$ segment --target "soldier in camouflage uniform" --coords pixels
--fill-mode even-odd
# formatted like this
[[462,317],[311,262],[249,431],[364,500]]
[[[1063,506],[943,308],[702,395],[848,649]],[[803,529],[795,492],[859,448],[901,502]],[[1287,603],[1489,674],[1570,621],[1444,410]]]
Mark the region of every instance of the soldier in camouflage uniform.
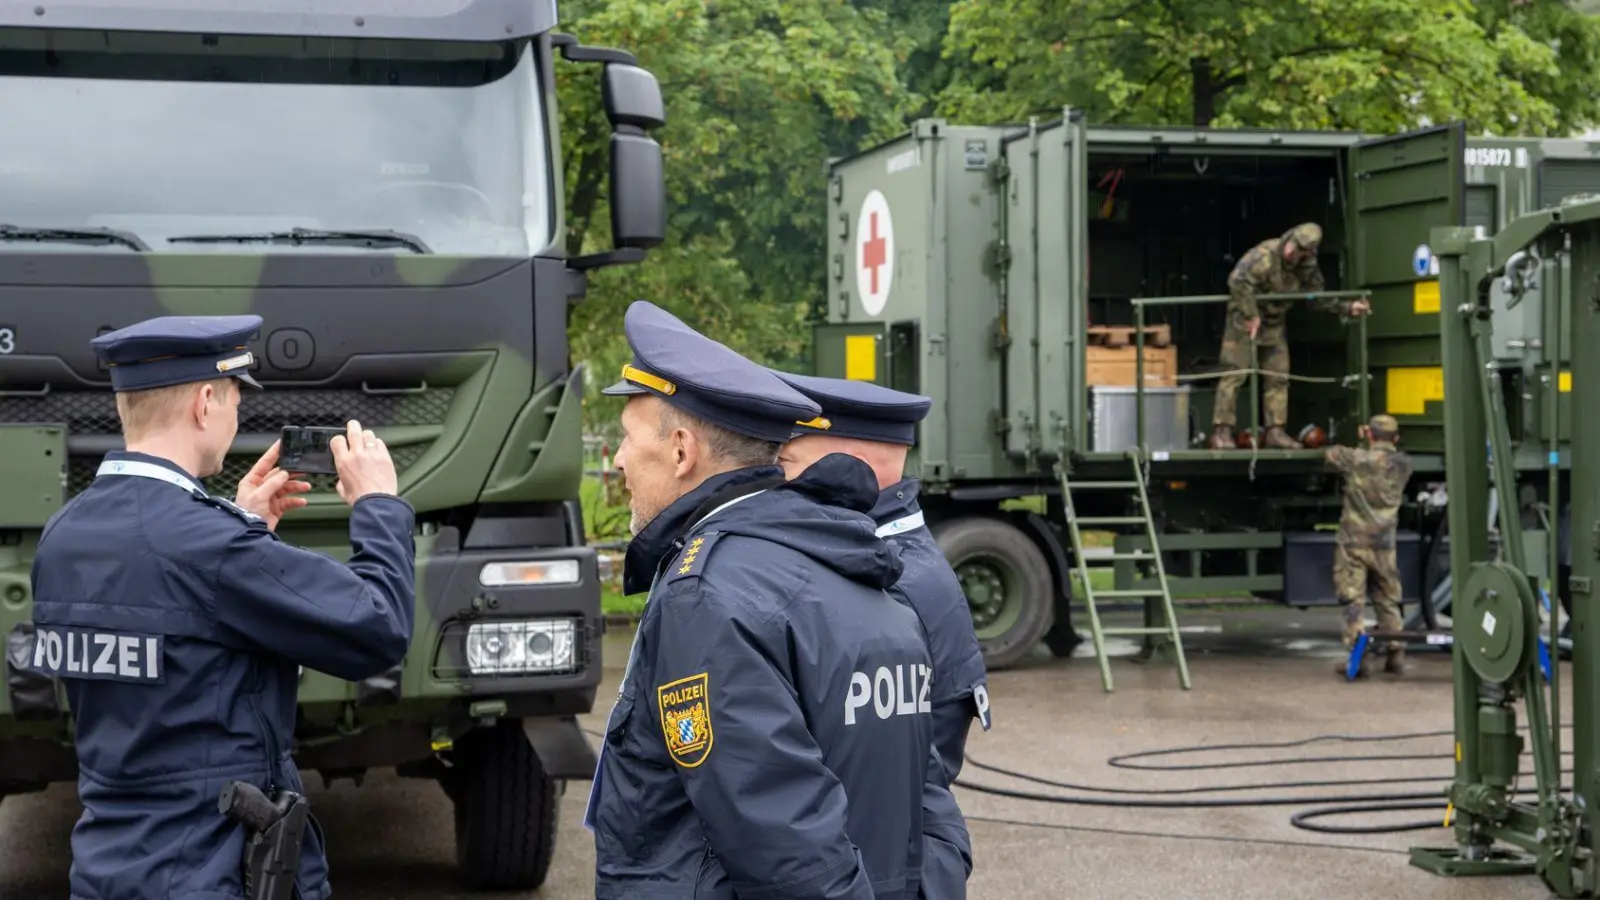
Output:
[[[1414,465],[1409,457],[1395,447],[1399,427],[1394,417],[1382,414],[1373,416],[1361,435],[1369,441],[1368,449],[1333,446],[1326,451],[1327,464],[1344,474],[1344,499],[1333,572],[1336,593],[1343,609],[1342,642],[1348,651],[1364,631],[1363,612],[1370,582],[1380,631],[1400,631],[1403,627],[1400,611],[1402,590],[1395,558],[1397,515]],[[1404,643],[1388,642],[1386,672],[1404,674]],[[1346,663],[1342,660],[1335,669],[1343,677],[1346,673]],[[1365,657],[1360,672],[1366,674]]]
[[[1257,294],[1321,291],[1325,285],[1316,258],[1322,235],[1320,225],[1305,222],[1276,238],[1266,239],[1247,252],[1234,267],[1228,279],[1230,299],[1220,361],[1229,371],[1250,369],[1249,341],[1254,338],[1263,375],[1264,447],[1301,450],[1302,444],[1286,432],[1289,360],[1284,323],[1290,302],[1279,300],[1257,302]],[[1247,380],[1247,374],[1230,374],[1220,379],[1215,396],[1210,449],[1236,448],[1234,433],[1237,389]],[[1320,311],[1363,315],[1370,310],[1366,300],[1351,301],[1317,297],[1313,302]]]

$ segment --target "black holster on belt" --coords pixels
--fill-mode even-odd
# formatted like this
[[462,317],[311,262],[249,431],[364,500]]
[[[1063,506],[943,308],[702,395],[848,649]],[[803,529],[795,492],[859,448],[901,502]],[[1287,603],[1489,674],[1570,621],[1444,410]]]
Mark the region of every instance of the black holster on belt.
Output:
[[222,790],[219,799],[219,811],[229,818],[245,825],[248,829],[243,858],[245,895],[252,900],[292,900],[304,832],[309,812],[309,802],[304,796],[287,790],[277,790],[271,799],[259,789],[245,782],[233,781]]

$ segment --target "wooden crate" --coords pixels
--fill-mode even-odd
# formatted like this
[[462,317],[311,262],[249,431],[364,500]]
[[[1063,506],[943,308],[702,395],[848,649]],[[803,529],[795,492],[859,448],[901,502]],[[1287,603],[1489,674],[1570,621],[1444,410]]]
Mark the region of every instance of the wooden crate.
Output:
[[1120,347],[1135,347],[1135,332],[1142,330],[1145,335],[1146,348],[1154,347],[1161,348],[1168,347],[1171,343],[1170,325],[1166,324],[1145,325],[1141,330],[1131,326],[1089,326],[1087,330],[1089,346]]
[[[1089,345],[1086,359],[1087,381],[1088,386],[1136,386],[1138,347],[1109,347]],[[1144,349],[1144,365],[1145,387],[1175,387],[1178,371],[1176,346],[1154,347],[1147,345]]]

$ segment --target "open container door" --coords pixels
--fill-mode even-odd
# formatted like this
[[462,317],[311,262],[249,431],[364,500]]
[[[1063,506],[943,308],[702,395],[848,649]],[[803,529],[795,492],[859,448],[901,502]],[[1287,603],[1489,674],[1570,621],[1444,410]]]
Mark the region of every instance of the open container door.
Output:
[[[1465,125],[1458,122],[1361,143],[1348,150],[1351,283],[1372,292],[1372,313],[1367,322],[1365,360],[1358,341],[1351,341],[1350,372],[1369,374],[1370,412],[1388,412],[1397,418],[1407,450],[1443,453],[1443,378],[1439,337],[1439,262],[1427,242],[1433,227],[1465,224]],[[1352,392],[1347,425],[1353,434],[1357,423],[1356,393]]]
[[1005,138],[1003,241],[1006,257],[1001,315],[1004,360],[1005,450],[1017,462],[1025,461],[1029,472],[1052,477],[1054,461],[1089,447],[1083,426],[1085,408],[1082,341],[1087,291],[1087,134],[1083,110],[1063,107],[1062,118],[1043,125],[1036,123]]
[[1047,412],[1047,424],[1064,412],[1066,428],[1054,434],[1061,442],[1046,441],[1047,448],[1054,444],[1058,455],[1091,449],[1087,421],[1086,353],[1084,337],[1088,326],[1087,309],[1089,280],[1088,219],[1088,138],[1087,119],[1084,110],[1070,109],[1065,111],[1063,150],[1066,160],[1067,182],[1061,195],[1066,200],[1063,232],[1065,251],[1058,262],[1062,267],[1059,283],[1064,287],[1063,303],[1045,305],[1041,312],[1041,336],[1065,337],[1065,344],[1041,341],[1041,409]]

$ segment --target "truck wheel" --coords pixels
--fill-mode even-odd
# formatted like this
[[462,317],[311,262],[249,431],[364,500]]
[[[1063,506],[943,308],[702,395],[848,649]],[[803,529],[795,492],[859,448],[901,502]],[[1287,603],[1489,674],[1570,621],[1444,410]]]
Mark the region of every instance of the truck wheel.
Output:
[[537,888],[545,881],[554,850],[557,789],[517,722],[513,721],[471,731],[455,743],[455,830],[458,866],[462,879],[472,889],[530,890]]
[[1007,522],[983,517],[966,517],[945,522],[935,527],[935,538],[964,588],[986,666],[992,671],[1011,667],[1028,655],[1050,627],[1055,590],[1047,560],[1026,533]]

